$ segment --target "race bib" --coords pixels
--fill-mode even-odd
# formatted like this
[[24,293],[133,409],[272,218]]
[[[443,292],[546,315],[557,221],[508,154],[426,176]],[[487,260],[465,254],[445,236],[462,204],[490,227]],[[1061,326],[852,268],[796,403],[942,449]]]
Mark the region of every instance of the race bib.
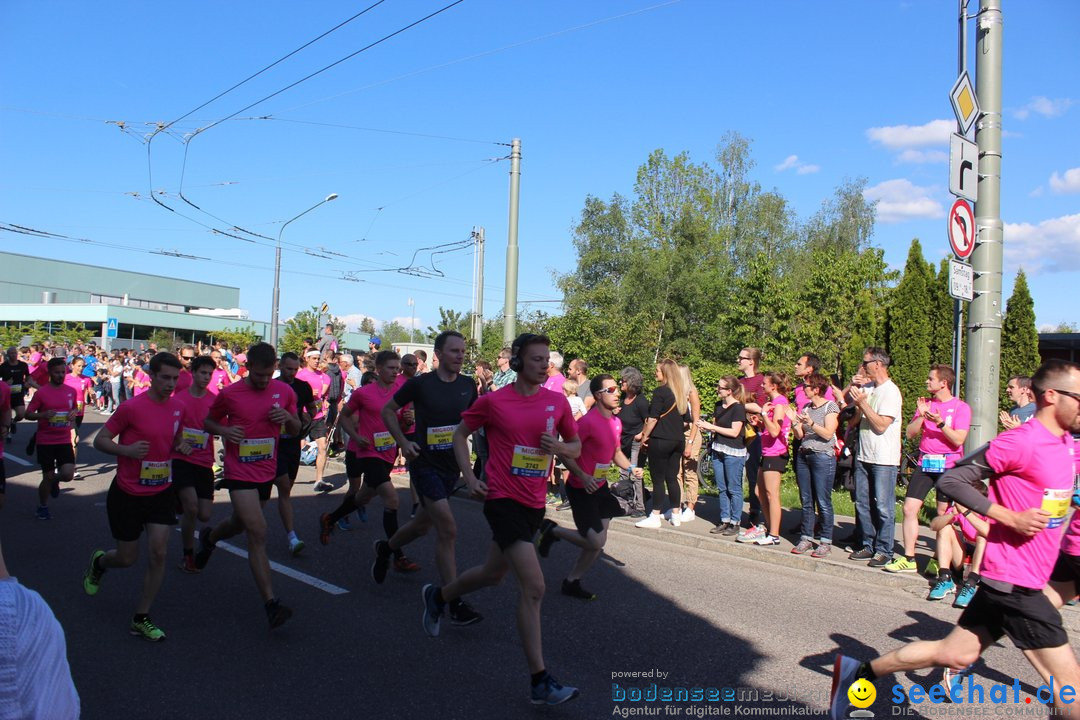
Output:
[[920,465],[921,469],[924,473],[928,473],[939,474],[945,472],[946,456],[941,454],[923,454]]
[[239,460],[243,463],[252,463],[272,459],[274,455],[274,438],[254,438],[252,439],[244,439],[239,444]]
[[608,478],[608,473],[611,466],[611,463],[603,464],[598,464],[594,467],[593,478],[599,482],[606,482]]
[[552,459],[551,455],[545,454],[538,448],[519,445],[515,445],[513,452],[511,466],[511,474],[522,477],[543,478],[547,477]]
[[49,418],[48,425],[51,427],[65,427],[69,425],[69,411],[62,412],[57,412]]
[[1047,528],[1055,528],[1062,525],[1071,501],[1072,493],[1070,489],[1044,489],[1041,508],[1048,513],[1050,517]]
[[140,471],[139,480],[139,484],[143,486],[158,486],[167,484],[171,482],[171,461],[168,460],[164,461],[142,461]]
[[376,432],[373,436],[375,450],[380,453],[389,452],[396,449],[396,443],[390,432]]
[[19,394],[23,392],[23,386],[20,384],[13,384],[9,386],[11,394],[14,395]]
[[84,408],[85,403],[83,399],[76,400],[76,411],[81,414]]
[[209,434],[203,431],[196,429],[184,427],[182,431],[182,440],[187,442],[190,447],[194,450],[203,450],[207,447],[209,439]]
[[431,427],[427,429],[427,445],[430,450],[447,450],[453,448],[453,436],[456,426],[450,425],[445,426]]

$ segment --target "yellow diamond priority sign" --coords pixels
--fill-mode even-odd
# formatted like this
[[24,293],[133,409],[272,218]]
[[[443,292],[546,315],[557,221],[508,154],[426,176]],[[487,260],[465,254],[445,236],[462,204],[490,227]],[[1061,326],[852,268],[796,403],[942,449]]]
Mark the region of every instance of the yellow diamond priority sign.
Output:
[[979,104],[967,72],[964,72],[955,83],[950,94],[950,99],[958,122],[964,134],[966,135],[980,113]]

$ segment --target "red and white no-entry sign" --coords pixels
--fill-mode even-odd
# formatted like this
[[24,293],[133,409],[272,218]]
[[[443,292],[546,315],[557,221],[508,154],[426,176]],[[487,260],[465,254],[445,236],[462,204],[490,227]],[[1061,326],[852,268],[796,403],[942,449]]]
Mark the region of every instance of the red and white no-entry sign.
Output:
[[951,247],[957,258],[964,259],[970,256],[974,248],[976,231],[974,215],[970,205],[965,199],[957,199],[952,206],[948,215],[948,234]]

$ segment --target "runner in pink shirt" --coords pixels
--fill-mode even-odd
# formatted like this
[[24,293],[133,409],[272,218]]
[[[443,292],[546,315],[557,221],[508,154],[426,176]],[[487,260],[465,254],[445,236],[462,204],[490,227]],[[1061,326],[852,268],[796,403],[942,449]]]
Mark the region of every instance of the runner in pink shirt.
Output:
[[[390,474],[398,451],[397,443],[382,419],[382,410],[404,383],[404,377],[400,375],[400,357],[393,350],[381,350],[375,354],[376,380],[353,392],[341,413],[340,424],[348,438],[346,454],[346,472],[349,484],[348,492],[337,510],[320,516],[320,541],[327,545],[334,524],[358,508],[363,508],[377,495],[383,502],[383,528],[388,542],[398,530],[398,493],[391,480]],[[400,548],[393,552],[393,566],[397,572],[415,572],[420,570],[420,566],[406,557]],[[382,556],[389,563],[390,552]]]
[[326,398],[331,384],[330,377],[318,368],[321,355],[317,349],[309,349],[304,356],[306,366],[297,373],[296,377],[308,383],[312,390],[318,408],[309,432],[309,438],[317,444],[318,450],[315,466],[315,491],[329,491],[335,489],[332,484],[324,481],[323,477],[327,458],[327,442],[328,430],[326,417],[329,406]]
[[[72,388],[76,394],[76,404],[72,418],[71,441],[73,449],[73,458],[77,466],[78,440],[84,416],[85,406],[93,386],[91,378],[84,376],[85,360],[79,356],[75,356],[70,365],[70,371],[65,378],[65,384]],[[78,477],[77,471],[72,477]]]
[[65,358],[53,358],[47,362],[48,382],[40,386],[27,406],[26,419],[37,421],[38,425],[36,438],[37,454],[43,477],[38,489],[39,504],[37,510],[37,518],[42,521],[51,519],[48,503],[50,497],[59,497],[59,482],[69,482],[74,478],[75,462],[71,433],[78,397],[76,391],[66,384],[67,367]]
[[[492,393],[487,393],[462,414],[462,420],[453,434],[454,454],[471,493],[485,499],[484,514],[494,535],[485,562],[466,571],[444,587],[428,584],[422,589],[424,630],[432,637],[440,635],[440,620],[447,603],[481,588],[498,585],[511,567],[519,588],[517,616],[519,633],[531,676],[531,701],[535,704],[558,704],[578,696],[578,689],[560,685],[546,670],[542,654],[540,608],[545,583],[533,541],[545,514],[545,487],[554,454],[576,460],[582,449],[570,408],[563,395],[542,388],[549,368],[549,339],[543,335],[521,334],[512,344],[511,368],[517,372],[516,382]],[[468,437],[480,427],[485,428],[490,452],[483,482],[472,473]]]
[[789,454],[788,437],[791,425],[791,406],[786,396],[789,389],[787,374],[780,372],[772,372],[764,375],[763,387],[769,398],[761,407],[762,428],[761,437],[762,462],[759,471],[756,489],[764,516],[764,523],[736,537],[737,541],[763,546],[780,545],[779,535],[781,518],[780,489],[782,475],[786,468]]
[[[956,502],[991,520],[979,589],[951,632],[942,640],[913,642],[867,663],[838,654],[833,669],[831,717],[846,717],[848,689],[859,678],[872,682],[882,676],[932,667],[963,668],[976,661],[985,649],[1007,634],[1047,684],[1053,677],[1054,708],[1065,717],[1075,712],[1074,698],[1063,699],[1062,689],[1080,687],[1080,670],[1057,609],[1043,591],[1054,567],[1072,492],[1076,467],[1074,443],[1070,433],[1080,411],[1080,365],[1062,360],[1048,360],[1031,379],[1038,407],[1034,420],[1002,434],[946,472],[937,485]],[[989,497],[984,497],[971,485],[989,480]],[[954,703],[962,699],[961,687],[948,682]]]
[[296,435],[300,429],[295,393],[287,384],[273,378],[277,358],[275,348],[261,341],[247,351],[247,376],[218,393],[203,429],[222,438],[226,449],[223,486],[229,490],[233,509],[231,516],[213,528],[205,527],[200,535],[200,548],[195,557],[195,567],[200,570],[204,568],[217,542],[245,532],[247,536],[249,562],[256,586],[262,597],[267,618],[272,629],[281,625],[291,617],[292,611],[274,596],[266,547],[266,522],[264,511],[277,471],[277,451],[280,434]]
[[139,599],[129,628],[130,634],[155,642],[165,640],[165,634],[149,617],[149,612],[163,579],[168,540],[175,517],[176,498],[172,483],[172,459],[175,449],[187,456],[192,450],[182,439],[183,404],[171,397],[180,369],[180,362],[172,353],[160,352],[150,360],[151,384],[147,392],[120,405],[94,438],[94,449],[117,457],[116,475],[107,493],[106,505],[111,534],[118,544],[109,551],[96,550],[84,575],[84,590],[89,595],[97,595],[103,574],[109,569],[131,567],[138,558],[140,537],[145,529],[148,546],[148,563]]
[[195,346],[189,344],[182,347],[178,356],[182,366],[178,380],[174,391],[174,395],[179,395],[193,384],[192,369],[192,364],[197,355]]
[[143,369],[141,365],[137,365],[132,376],[132,396],[137,397],[148,391],[151,383],[150,377]]
[[602,374],[590,379],[590,390],[594,401],[592,409],[576,422],[582,452],[577,460],[562,458],[568,470],[567,489],[576,530],[563,529],[550,519],[543,520],[537,544],[539,555],[546,558],[554,541],[564,540],[580,547],[580,553],[574,566],[562,584],[562,594],[591,601],[597,596],[582,587],[580,579],[602,554],[611,518],[625,516],[626,510],[609,489],[608,479],[612,466],[632,472],[636,478],[642,477],[644,469],[633,467],[620,448],[622,422],[612,413],[620,404],[618,385],[612,375]]
[[176,451],[173,455],[173,480],[183,513],[181,518],[182,554],[180,568],[187,573],[198,572],[194,562],[196,520],[205,524],[210,520],[214,494],[214,436],[203,428],[216,397],[208,389],[214,368],[213,360],[206,356],[197,356],[189,364],[190,370],[180,370],[181,377],[186,371],[192,381],[185,390],[174,390],[173,396],[183,407],[181,434],[191,453]]
[[[903,555],[881,568],[887,572],[917,573],[915,549],[919,531],[918,515],[929,492],[947,469],[952,468],[961,457],[971,423],[971,409],[969,405],[953,395],[951,389],[955,379],[955,371],[948,365],[936,364],[931,366],[926,382],[930,397],[918,399],[916,413],[906,429],[906,437],[910,440],[921,436],[919,448],[919,465],[914,471],[909,482],[903,506]],[[937,499],[937,514],[944,512],[949,499],[939,492]]]

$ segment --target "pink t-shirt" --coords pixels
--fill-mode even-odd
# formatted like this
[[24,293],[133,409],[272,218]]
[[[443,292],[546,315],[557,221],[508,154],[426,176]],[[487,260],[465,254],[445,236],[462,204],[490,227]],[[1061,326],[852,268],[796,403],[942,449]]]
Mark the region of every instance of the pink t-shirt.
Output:
[[787,408],[790,404],[786,397],[779,395],[771,399],[773,407],[768,419],[775,420],[780,417],[780,432],[778,436],[772,437],[767,428],[763,428],[760,433],[762,440],[762,457],[776,457],[785,455],[788,451],[788,438],[791,422],[787,414]]
[[361,388],[353,391],[346,406],[354,411],[357,422],[357,433],[372,443],[366,446],[360,446],[350,436],[347,448],[357,457],[366,457],[377,458],[391,464],[396,459],[397,447],[396,442],[381,419],[381,411],[400,386],[397,382],[384,390],[376,380]]
[[227,371],[216,367],[212,372],[211,379],[207,389],[211,393],[215,395],[219,394],[224,388],[230,386],[232,382]]
[[[940,426],[924,420],[919,450],[921,455],[945,455],[945,468],[951,468],[963,455],[963,447],[951,444],[945,436]],[[948,401],[943,402],[931,399],[931,411],[941,415],[943,426],[956,430],[970,430],[972,411],[968,404],[954,396]],[[917,411],[912,419],[921,418],[921,412]]]
[[270,420],[269,413],[273,407],[280,407],[292,414],[296,414],[296,395],[288,385],[274,378],[264,390],[256,390],[247,379],[225,387],[216,397],[210,409],[209,418],[226,425],[243,427],[245,436],[241,443],[225,442],[226,449],[224,471],[224,477],[229,480],[259,483],[272,482],[276,475],[276,461],[281,424]]
[[965,539],[970,543],[975,543],[978,537],[978,531],[962,513],[957,509],[953,503],[949,503],[949,509],[955,513],[950,522],[958,528]]
[[542,386],[545,389],[560,393],[562,393],[566,378],[561,372],[557,372],[556,374],[548,377],[545,381]]
[[[582,444],[582,448],[577,464],[584,473],[593,477],[602,485],[606,483],[607,472],[620,445],[620,438],[622,431],[622,423],[616,415],[606,419],[595,406],[577,421],[578,436]],[[575,475],[569,472],[566,483],[577,488],[584,488],[584,483]]]
[[105,424],[105,428],[114,435],[117,444],[126,445],[141,441],[148,441],[150,445],[147,455],[140,459],[117,456],[116,482],[119,489],[131,495],[142,496],[155,495],[168,489],[172,481],[171,461],[173,448],[180,430],[183,407],[174,397],[161,402],[154,400],[152,396],[145,394],[121,404]]
[[[6,382],[0,380],[0,414],[6,418],[11,418],[10,387]],[[4,447],[4,442],[7,433],[0,433],[0,459],[3,459]]]
[[212,467],[214,463],[214,447],[213,434],[205,432],[204,423],[215,400],[216,396],[207,391],[200,397],[193,396],[189,389],[171,396],[183,407],[181,422],[181,436],[193,450],[192,454],[186,456],[178,452],[174,452],[172,457],[203,467]]
[[[1064,534],[1061,546],[1061,551],[1066,554],[1074,556],[1080,556],[1080,510],[1075,510],[1068,525]],[[1074,456],[1075,461],[1074,474],[1074,494],[1080,487],[1080,452]]]
[[329,390],[331,382],[328,374],[315,370],[311,370],[307,368],[303,368],[297,372],[296,377],[307,382],[310,386],[312,390],[314,399],[318,405],[317,413],[313,419],[317,420],[325,417],[328,407],[326,396]]
[[179,395],[193,384],[193,380],[191,372],[185,369],[181,369],[179,373],[178,379],[173,392],[174,397]]
[[148,391],[151,380],[149,375],[140,367],[135,370],[133,377],[134,382],[133,389],[133,397],[138,397]]
[[1037,418],[1016,428],[1002,433],[989,443],[985,459],[994,473],[989,485],[989,500],[1012,510],[1019,511],[1040,506],[1051,515],[1046,529],[1029,538],[1015,533],[1004,525],[991,520],[981,574],[987,578],[1036,590],[1043,588],[1047,582],[1057,557],[1062,530],[1071,499],[1075,469],[1074,441],[1068,432],[1056,438]]
[[38,418],[37,445],[62,445],[71,443],[71,428],[77,402],[77,392],[67,384],[54,385],[50,382],[39,388],[27,407],[27,412],[32,412],[53,410],[57,413],[50,418]]
[[[794,403],[798,411],[801,412],[811,403],[805,392],[804,384],[801,383],[794,388]],[[824,397],[825,400],[836,401],[831,387],[827,387]]]
[[80,417],[84,415],[84,408],[87,389],[92,387],[92,382],[90,378],[80,375],[76,375],[72,373],[68,373],[65,377],[65,384],[72,388],[76,393],[76,405],[73,417]]
[[552,465],[552,455],[540,451],[541,434],[547,432],[569,441],[577,438],[577,429],[568,403],[562,394],[540,388],[531,396],[521,396],[511,384],[497,391],[483,395],[460,417],[462,421],[472,432],[484,426],[489,448],[489,459],[485,470],[488,485],[487,500],[508,498],[528,507],[540,509],[545,506],[547,481]]

